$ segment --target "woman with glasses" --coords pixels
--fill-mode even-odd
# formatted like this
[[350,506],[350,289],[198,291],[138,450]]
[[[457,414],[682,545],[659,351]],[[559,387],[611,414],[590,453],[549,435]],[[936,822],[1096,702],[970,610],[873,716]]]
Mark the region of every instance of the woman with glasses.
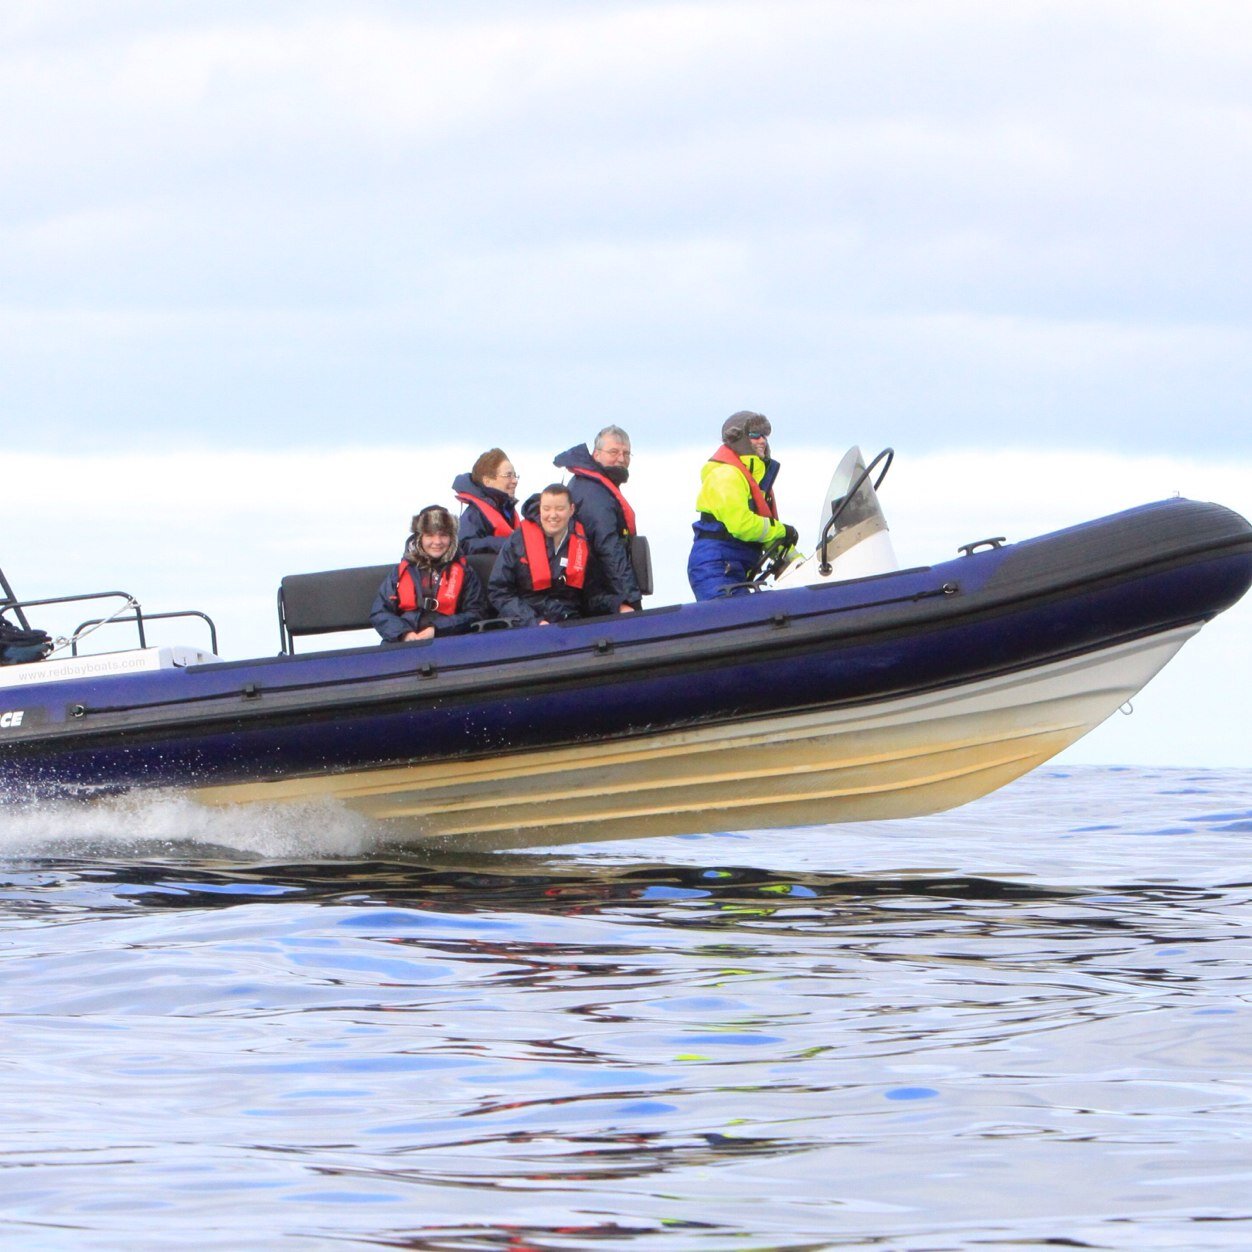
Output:
[[495,554],[520,524],[521,519],[517,509],[516,490],[519,479],[511,461],[500,448],[491,448],[478,457],[471,471],[457,476],[452,485],[456,498],[464,505],[459,522],[461,554],[484,553]]

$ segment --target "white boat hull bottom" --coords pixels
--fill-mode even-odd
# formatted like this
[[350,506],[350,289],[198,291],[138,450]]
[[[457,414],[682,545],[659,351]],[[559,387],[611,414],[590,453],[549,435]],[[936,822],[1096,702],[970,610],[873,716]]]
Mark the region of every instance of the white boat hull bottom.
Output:
[[954,688],[852,708],[793,714],[688,729],[629,740],[582,744],[503,756],[197,789],[193,798],[208,805],[299,803],[332,798],[381,824],[380,838],[479,851],[612,839],[904,818],[945,810],[977,799],[1040,765],[1101,723],[1142,688],[1200,627],[1199,623],[1071,659]]

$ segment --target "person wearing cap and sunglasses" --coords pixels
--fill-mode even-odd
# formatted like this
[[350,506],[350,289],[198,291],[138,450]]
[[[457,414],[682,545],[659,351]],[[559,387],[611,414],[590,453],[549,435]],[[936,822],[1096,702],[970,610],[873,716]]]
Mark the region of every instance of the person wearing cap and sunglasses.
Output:
[[517,508],[516,491],[519,479],[512,462],[500,448],[491,448],[478,457],[470,473],[457,475],[452,484],[453,493],[463,506],[459,524],[459,550],[462,555],[477,553],[497,553],[507,539],[520,524],[521,518]]
[[773,487],[780,465],[770,457],[769,437],[773,430],[769,419],[759,413],[744,410],[733,414],[722,426],[722,443],[701,470],[701,487],[695,504],[700,516],[693,525],[693,542],[688,562],[688,580],[697,601],[748,592],[748,581],[761,561],[766,548],[781,541],[788,552],[793,552],[799,536],[795,528],[780,521]]
[[431,504],[413,518],[403,558],[382,582],[371,612],[371,622],[385,643],[408,642],[468,632],[472,624],[492,616],[480,579],[457,549],[457,521],[446,508]]

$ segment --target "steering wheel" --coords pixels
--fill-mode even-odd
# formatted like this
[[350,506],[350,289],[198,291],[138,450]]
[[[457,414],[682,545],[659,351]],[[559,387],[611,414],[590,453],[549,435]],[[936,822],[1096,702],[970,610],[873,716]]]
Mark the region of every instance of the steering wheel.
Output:
[[783,535],[764,547],[760,561],[748,578],[750,583],[758,588],[768,581],[776,579],[791,563],[788,557],[791,550]]

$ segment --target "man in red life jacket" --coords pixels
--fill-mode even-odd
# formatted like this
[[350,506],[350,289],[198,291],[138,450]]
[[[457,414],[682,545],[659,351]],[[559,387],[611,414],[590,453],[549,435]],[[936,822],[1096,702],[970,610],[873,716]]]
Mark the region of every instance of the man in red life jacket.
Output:
[[695,504],[700,516],[693,526],[694,537],[688,564],[688,580],[697,600],[747,593],[747,579],[760,562],[765,548],[781,539],[791,551],[799,540],[796,529],[779,521],[773,487],[780,465],[771,458],[768,438],[773,429],[764,414],[740,410],[723,423],[721,444],[702,469],[701,488]]
[[590,451],[585,444],[576,445],[554,458],[554,465],[570,472],[569,489],[578,517],[600,559],[603,586],[595,589],[615,593],[621,606],[633,609],[641,608],[641,594],[631,558],[631,540],[637,532],[635,513],[621,491],[629,476],[631,446],[628,434],[617,425],[608,425],[599,432]]
[[371,622],[385,642],[408,642],[467,632],[473,624],[492,615],[480,580],[464,558],[457,555],[457,523],[448,510],[433,504],[414,517],[403,558],[382,582],[371,612]]
[[522,527],[502,546],[488,583],[489,598],[500,616],[519,626],[544,625],[573,618],[618,612],[619,603],[614,595],[595,590],[597,554],[577,519],[568,486],[554,483],[524,503]]

